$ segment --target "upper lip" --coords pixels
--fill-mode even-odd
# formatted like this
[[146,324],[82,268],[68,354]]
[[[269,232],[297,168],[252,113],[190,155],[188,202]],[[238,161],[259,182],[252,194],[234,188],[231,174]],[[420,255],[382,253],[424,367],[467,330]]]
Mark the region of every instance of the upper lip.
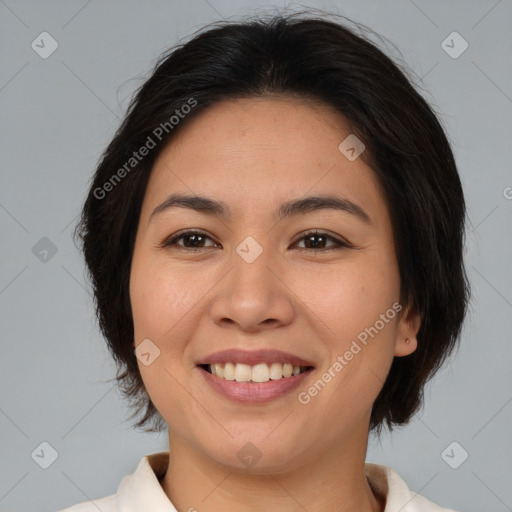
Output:
[[261,349],[253,351],[249,351],[238,349],[228,349],[208,355],[196,364],[235,363],[240,363],[252,366],[261,363],[271,364],[272,363],[291,364],[295,366],[314,366],[312,363],[292,354],[273,349]]

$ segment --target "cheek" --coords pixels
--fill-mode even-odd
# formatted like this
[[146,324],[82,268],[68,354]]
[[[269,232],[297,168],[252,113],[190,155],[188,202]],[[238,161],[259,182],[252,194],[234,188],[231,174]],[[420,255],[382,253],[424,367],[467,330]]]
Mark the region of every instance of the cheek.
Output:
[[315,314],[312,318],[320,318],[321,322],[316,321],[318,337],[329,356],[320,378],[326,385],[318,383],[317,390],[311,390],[313,394],[317,391],[325,414],[348,407],[355,413],[365,414],[382,388],[394,356],[394,346],[396,333],[399,292],[399,274],[393,259],[382,254],[358,259],[340,266],[315,272],[314,285],[310,282],[301,284],[304,301]]
[[146,366],[138,359],[139,371],[152,401],[167,421],[170,417],[175,418],[175,411],[181,410],[181,405],[189,399],[181,385],[188,377],[190,354],[190,342],[197,327],[198,317],[206,315],[207,299],[204,294],[212,287],[211,278],[216,282],[220,278],[200,272],[192,265],[176,265],[148,251],[142,251],[134,254],[131,272],[130,287],[130,296],[134,326],[135,346],[148,339],[156,345],[158,356],[150,365]]
[[[130,287],[130,297],[133,317],[135,345],[146,343],[151,354],[151,363],[146,365],[140,357],[136,360],[147,392],[153,403],[168,424],[174,424],[184,412],[184,404],[187,398],[180,383],[185,382],[185,374],[183,366],[183,357],[187,342],[187,334],[192,328],[187,315],[201,298],[201,290],[197,290],[197,283],[192,282],[186,272],[179,272],[146,253],[134,254],[131,272]],[[148,345],[147,338],[153,343]]]
[[131,272],[130,289],[130,297],[134,321],[136,340],[147,337],[166,342],[171,335],[170,331],[175,325],[179,324],[189,311],[198,304],[204,291],[201,287],[198,276],[186,271],[181,271],[154,258],[144,255],[134,259]]
[[[312,278],[295,282],[294,290],[300,290],[301,300],[316,314],[312,317],[322,320],[317,323],[325,334],[325,342],[341,349],[362,331],[374,325],[399,298],[399,274],[392,258],[370,254],[339,265],[316,269]],[[390,320],[382,330],[388,332],[395,322]]]

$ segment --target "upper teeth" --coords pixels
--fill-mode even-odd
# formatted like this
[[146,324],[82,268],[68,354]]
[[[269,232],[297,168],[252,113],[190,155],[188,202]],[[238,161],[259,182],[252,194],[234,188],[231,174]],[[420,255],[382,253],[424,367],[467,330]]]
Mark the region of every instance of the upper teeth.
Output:
[[283,377],[288,377],[299,374],[307,368],[289,364],[273,363],[269,365],[265,363],[261,363],[253,366],[239,363],[233,363],[219,364],[209,364],[211,373],[216,376],[228,380],[235,380],[239,382],[246,382],[250,381],[257,382],[266,382],[270,380],[277,380]]

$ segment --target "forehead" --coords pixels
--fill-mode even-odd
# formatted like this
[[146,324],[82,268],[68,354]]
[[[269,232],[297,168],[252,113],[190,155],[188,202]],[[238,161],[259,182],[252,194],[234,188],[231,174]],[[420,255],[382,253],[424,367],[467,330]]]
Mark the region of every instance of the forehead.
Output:
[[[384,213],[384,199],[372,169],[360,158],[351,161],[337,148],[351,133],[350,125],[343,116],[325,104],[313,103],[303,100],[276,98],[258,98],[221,101],[209,107],[187,122],[163,150],[155,162],[146,193],[144,211],[159,204],[172,192],[210,196],[230,205],[234,216],[272,206],[286,199],[313,195],[338,193],[366,206],[366,210],[373,210],[375,214]],[[142,215],[150,215],[147,210]]]

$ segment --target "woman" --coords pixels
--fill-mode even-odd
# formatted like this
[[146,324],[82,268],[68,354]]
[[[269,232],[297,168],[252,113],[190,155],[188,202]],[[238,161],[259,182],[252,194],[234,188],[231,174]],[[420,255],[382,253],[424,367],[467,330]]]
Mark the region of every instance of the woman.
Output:
[[94,289],[100,326],[119,368],[117,378],[123,392],[144,413],[136,427],[153,422],[152,431],[169,427],[169,451],[145,456],[134,472],[123,479],[115,495],[69,507],[66,512],[104,511],[304,511],[448,511],[410,490],[393,468],[365,463],[369,433],[407,423],[422,403],[423,387],[458,343],[469,293],[463,261],[465,202],[452,150],[436,116],[399,68],[371,42],[339,21],[295,14],[270,16],[211,27],[161,57],[152,75],[137,92],[124,121],[98,165],[77,229]]

